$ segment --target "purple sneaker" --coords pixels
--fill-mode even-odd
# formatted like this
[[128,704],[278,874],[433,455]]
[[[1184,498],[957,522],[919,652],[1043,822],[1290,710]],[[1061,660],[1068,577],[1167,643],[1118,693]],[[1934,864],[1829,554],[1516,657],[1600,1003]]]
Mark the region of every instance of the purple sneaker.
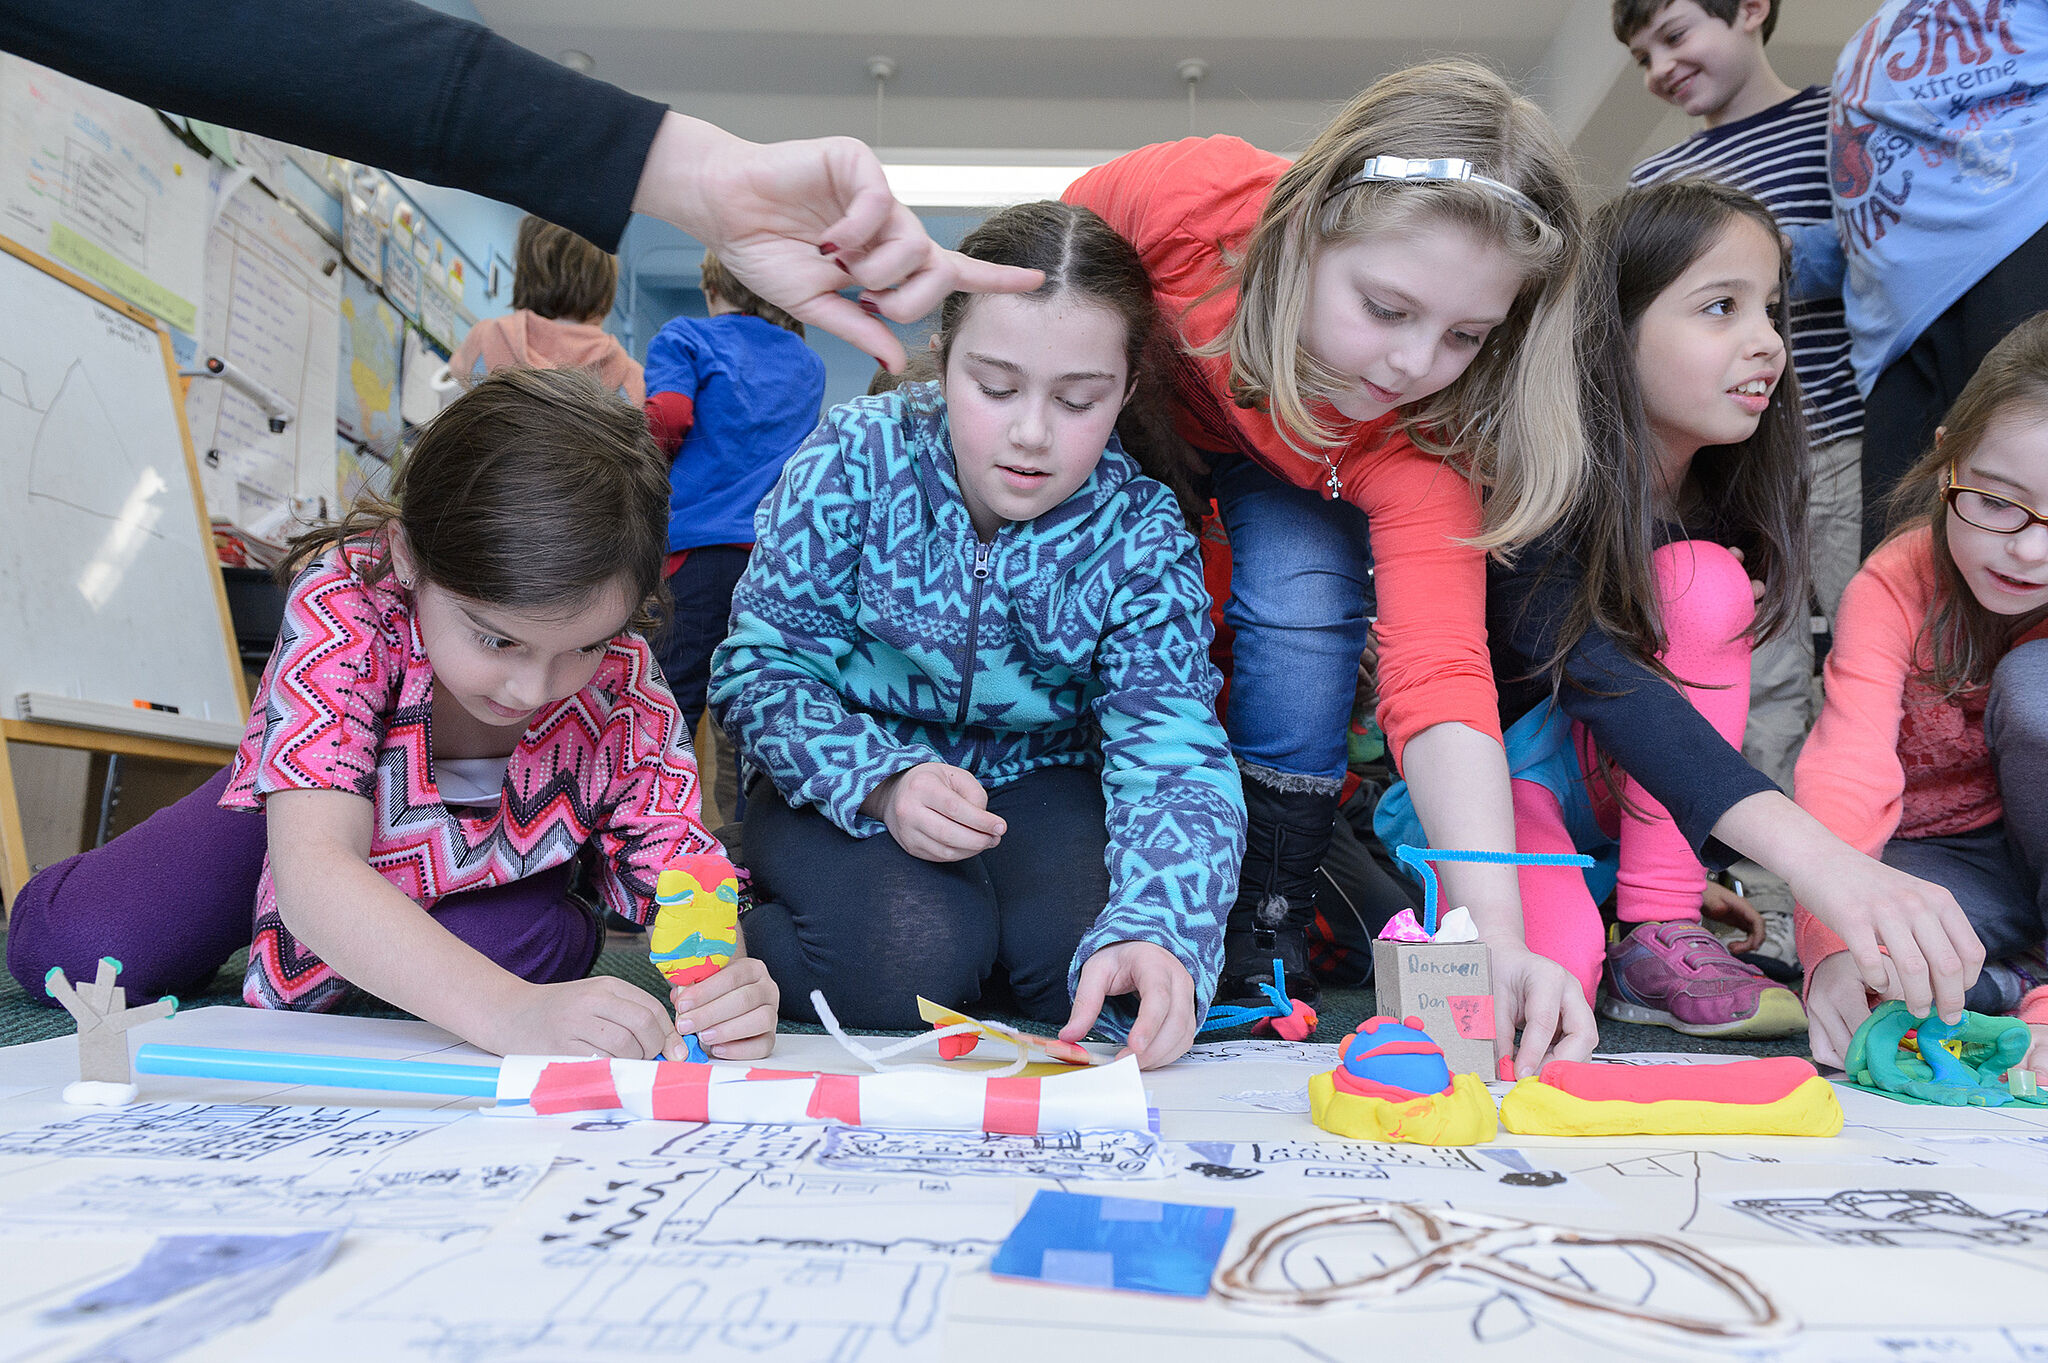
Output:
[[1808,1023],[1797,995],[1770,980],[1754,967],[1736,960],[1716,936],[1695,922],[1644,923],[1608,949],[1607,987],[1600,996],[1599,1013],[1614,1020],[1667,1027],[1694,1036],[1763,1038],[1804,1034]]

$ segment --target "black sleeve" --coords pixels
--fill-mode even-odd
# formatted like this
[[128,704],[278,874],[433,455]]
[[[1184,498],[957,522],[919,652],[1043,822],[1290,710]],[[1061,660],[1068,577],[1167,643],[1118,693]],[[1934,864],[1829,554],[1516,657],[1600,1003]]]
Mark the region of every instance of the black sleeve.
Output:
[[[1634,659],[1602,631],[1588,631],[1567,654],[1560,702],[1567,715],[1585,726],[1601,750],[1666,808],[1695,851],[1711,862],[1724,863],[1735,858],[1710,832],[1727,810],[1750,795],[1778,788],[1744,759],[1676,687]],[[1495,568],[1489,575],[1489,630],[1524,673],[1551,655],[1578,586],[1578,566],[1570,555],[1548,541],[1523,552],[1513,569]]]
[[644,160],[666,107],[569,70],[479,26],[404,0],[0,0],[0,48],[146,104],[362,162],[411,178],[468,190],[517,205],[614,251],[627,221]]

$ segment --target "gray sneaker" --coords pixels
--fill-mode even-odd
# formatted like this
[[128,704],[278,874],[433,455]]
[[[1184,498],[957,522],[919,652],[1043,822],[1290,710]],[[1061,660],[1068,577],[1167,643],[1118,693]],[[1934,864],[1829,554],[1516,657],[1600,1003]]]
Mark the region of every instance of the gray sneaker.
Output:
[[1799,966],[1794,935],[1794,901],[1786,881],[1752,861],[1745,859],[1732,864],[1727,873],[1732,885],[1760,914],[1764,928],[1764,940],[1755,951],[1745,954],[1769,958],[1796,972]]

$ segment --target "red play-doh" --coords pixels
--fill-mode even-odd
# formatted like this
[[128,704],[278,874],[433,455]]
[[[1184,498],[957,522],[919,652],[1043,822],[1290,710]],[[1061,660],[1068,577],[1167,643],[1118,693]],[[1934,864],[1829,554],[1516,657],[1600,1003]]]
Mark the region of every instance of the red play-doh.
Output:
[[1732,1104],[1766,1104],[1780,1101],[1818,1073],[1809,1061],[1796,1057],[1770,1057],[1699,1065],[1633,1065],[1586,1062],[1554,1061],[1542,1067],[1541,1083],[1582,1100],[1643,1103],[1670,1100]]

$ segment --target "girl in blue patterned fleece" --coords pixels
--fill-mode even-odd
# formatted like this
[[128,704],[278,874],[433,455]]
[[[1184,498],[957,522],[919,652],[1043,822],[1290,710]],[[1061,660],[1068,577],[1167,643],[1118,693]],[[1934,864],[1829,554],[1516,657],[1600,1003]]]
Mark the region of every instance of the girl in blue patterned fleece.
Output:
[[1089,210],[1047,201],[1000,211],[962,242],[967,256],[1043,271],[1046,283],[1030,295],[948,298],[933,345],[940,377],[835,408],[790,462],[756,517],[757,547],[735,595],[730,635],[714,656],[711,704],[751,768],[774,785],[751,791],[743,839],[757,901],[745,920],[748,945],[781,987],[785,1015],[809,1020],[813,988],[850,1027],[918,1028],[915,995],[969,1008],[995,977],[1022,1011],[1077,1039],[1097,1025],[1151,1067],[1185,1052],[1214,989],[1245,836],[1240,780],[1212,706],[1221,681],[1208,660],[1210,632],[1183,447],[1161,414],[1169,353],[1147,276],[1133,248]]

